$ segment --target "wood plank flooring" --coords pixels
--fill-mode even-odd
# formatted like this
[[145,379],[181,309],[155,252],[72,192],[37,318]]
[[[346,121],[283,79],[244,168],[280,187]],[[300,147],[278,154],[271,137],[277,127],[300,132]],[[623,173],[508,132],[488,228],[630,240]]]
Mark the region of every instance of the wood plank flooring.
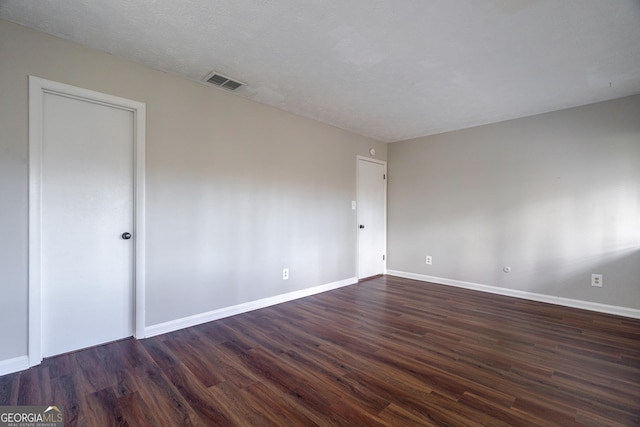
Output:
[[635,320],[386,276],[318,295],[140,341],[130,339],[47,359],[39,366],[0,378],[0,405],[30,404],[35,405],[55,404],[64,407],[67,426],[406,426],[410,425],[501,426],[640,426],[640,320]]

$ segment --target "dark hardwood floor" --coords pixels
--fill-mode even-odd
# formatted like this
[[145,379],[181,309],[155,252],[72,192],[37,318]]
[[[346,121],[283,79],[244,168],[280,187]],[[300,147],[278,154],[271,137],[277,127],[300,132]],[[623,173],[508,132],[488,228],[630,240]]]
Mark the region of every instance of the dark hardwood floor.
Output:
[[130,339],[47,359],[40,366],[0,378],[0,405],[31,404],[36,405],[55,404],[64,407],[67,426],[182,426],[357,425],[626,426],[640,426],[640,320],[635,320],[386,276],[352,286],[141,341]]

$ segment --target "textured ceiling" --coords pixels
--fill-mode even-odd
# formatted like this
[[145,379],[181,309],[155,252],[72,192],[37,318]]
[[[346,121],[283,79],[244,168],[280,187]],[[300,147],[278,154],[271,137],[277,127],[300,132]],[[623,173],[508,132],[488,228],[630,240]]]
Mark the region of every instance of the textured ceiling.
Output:
[[640,0],[269,0],[153,0],[0,0],[1,18],[139,62],[152,67],[199,81],[213,69],[248,84],[235,93],[247,98],[380,140],[390,142],[510,119],[640,93]]

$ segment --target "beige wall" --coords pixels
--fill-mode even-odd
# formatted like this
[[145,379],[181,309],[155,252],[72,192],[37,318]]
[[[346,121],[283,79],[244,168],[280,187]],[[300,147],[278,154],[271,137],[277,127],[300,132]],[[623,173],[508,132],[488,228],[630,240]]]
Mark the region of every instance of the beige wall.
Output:
[[[388,269],[404,272],[636,309],[640,309],[640,95],[562,111],[392,144],[389,149]],[[604,288],[590,287],[591,273],[604,273]],[[425,265],[425,255],[433,255],[433,266]],[[502,272],[504,265],[513,268],[509,275]]]
[[[26,355],[27,343],[28,101],[28,74],[147,103],[147,326],[267,297],[355,277],[355,211],[351,210],[351,201],[356,199],[356,155],[367,155],[370,147],[376,147],[377,158],[386,159],[387,146],[351,133],[267,107],[211,87],[192,82],[0,20],[0,285],[2,293],[0,300],[0,361]],[[282,282],[282,267],[290,268],[290,281]]]

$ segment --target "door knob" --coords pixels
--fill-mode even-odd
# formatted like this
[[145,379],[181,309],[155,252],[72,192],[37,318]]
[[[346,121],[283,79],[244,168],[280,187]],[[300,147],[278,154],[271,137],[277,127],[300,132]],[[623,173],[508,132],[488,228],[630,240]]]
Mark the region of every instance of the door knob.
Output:
[[364,229],[365,227],[365,226],[361,224],[360,226],[359,224],[359,228],[361,229]]
[[127,240],[131,238],[132,237],[131,233],[126,232],[121,235],[122,239]]

